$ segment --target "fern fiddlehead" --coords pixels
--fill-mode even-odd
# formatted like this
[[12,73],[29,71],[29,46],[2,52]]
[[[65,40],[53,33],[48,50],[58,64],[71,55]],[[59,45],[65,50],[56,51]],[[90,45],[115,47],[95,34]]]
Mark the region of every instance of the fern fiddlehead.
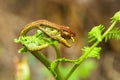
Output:
[[[64,26],[53,23],[46,20],[37,20],[39,21],[35,21],[26,25],[27,26],[24,26],[20,33],[20,40],[18,42],[21,40],[22,40],[22,44],[25,45],[28,50],[33,51],[41,50],[49,45],[53,44],[51,42],[57,41],[63,44],[68,47],[72,47],[71,46],[69,42],[70,40],[73,41],[74,41],[74,38],[72,38],[76,35],[75,34],[68,26]],[[36,28],[40,30],[41,31],[37,31],[37,32],[34,36],[30,37],[31,36],[25,37],[27,33],[28,32],[33,29]]]

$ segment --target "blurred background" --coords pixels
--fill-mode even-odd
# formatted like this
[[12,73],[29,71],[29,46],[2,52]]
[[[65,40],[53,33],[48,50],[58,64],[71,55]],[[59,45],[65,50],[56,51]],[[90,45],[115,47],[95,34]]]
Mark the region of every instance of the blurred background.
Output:
[[[18,60],[23,58],[23,56],[26,57],[30,68],[30,74],[31,79],[29,80],[54,80],[51,75],[47,74],[46,70],[44,69],[42,64],[30,54],[18,54],[18,50],[20,47],[20,45],[14,43],[14,38],[17,38],[19,35],[19,33],[23,26],[30,22],[41,19],[46,19],[52,22],[69,26],[76,32],[76,41],[73,46],[72,48],[67,48],[60,44],[61,56],[69,58],[74,59],[81,55],[81,48],[86,45],[87,45],[87,33],[93,26],[97,25],[102,24],[106,26],[106,29],[110,24],[110,19],[116,11],[120,10],[120,0],[0,0],[0,80],[15,80],[16,69],[16,65]],[[80,80],[120,80],[120,41],[112,40],[108,41],[110,42],[104,43],[104,42],[100,44],[103,48],[102,52],[101,53],[101,59],[97,61],[98,66],[91,72],[89,76],[84,78],[85,79],[77,79]],[[55,59],[54,58],[54,50],[50,47],[43,51],[46,56],[51,60]],[[46,74],[47,76],[43,75]]]

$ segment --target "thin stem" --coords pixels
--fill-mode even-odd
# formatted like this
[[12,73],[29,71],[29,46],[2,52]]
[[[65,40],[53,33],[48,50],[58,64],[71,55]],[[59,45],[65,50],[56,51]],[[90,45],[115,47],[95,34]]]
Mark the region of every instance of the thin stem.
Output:
[[[49,67],[50,67],[51,63],[49,61],[42,53],[36,52],[32,52],[30,53],[34,56],[45,65],[46,68],[51,72],[54,77],[55,77],[55,74],[51,71]],[[57,79],[56,78],[56,80],[57,80]],[[59,80],[59,79],[58,78],[58,80]]]
[[[46,68],[50,71],[55,78],[57,80],[62,80],[61,75],[60,75],[58,70],[56,68],[56,74],[50,70],[50,66],[51,64],[47,58],[41,53],[35,52],[31,52],[33,56],[34,56],[44,64]],[[57,73],[57,78],[56,76]]]
[[95,49],[93,48],[98,45],[100,41],[97,41],[91,48],[89,52],[87,53],[86,54],[86,55],[79,56],[81,57],[77,60],[79,60],[79,63],[74,65],[73,67],[68,74],[65,80],[68,80],[69,78],[78,67],[86,58],[86,56],[93,50],[91,49]]
[[115,25],[116,25],[117,21],[114,21],[104,34],[103,33],[102,40],[108,33],[108,32],[112,30]]
[[66,78],[64,79],[66,80],[70,79],[69,78],[72,74],[77,68],[79,65],[80,64],[75,64],[68,74]]
[[[58,45],[59,44],[55,43],[52,45],[56,52],[56,59],[60,58],[60,52],[58,48]],[[55,67],[55,72],[56,72],[58,79],[56,80],[62,80],[62,77],[59,70],[59,65],[58,67],[59,63],[58,61],[56,68]]]
[[40,61],[49,69],[50,64],[51,64],[48,60],[42,53],[36,52],[31,52],[33,56],[34,56]]
[[[90,51],[85,55],[84,56],[80,56],[79,61],[80,59],[79,64],[75,64],[68,74],[65,80],[68,80],[69,78],[78,67],[81,63],[81,62],[85,60],[87,55],[95,48],[93,47],[95,47],[102,41],[96,41],[91,47]],[[113,28],[117,22],[118,21],[114,21],[111,25],[105,32],[102,37],[103,40],[104,38],[108,33],[109,31],[113,29]]]
[[58,44],[56,43],[55,43],[52,45],[56,52],[56,59],[60,58],[60,52],[58,48]]
[[[35,51],[37,52],[31,52],[33,56],[34,56],[45,65],[45,66],[52,74],[55,78],[57,80],[62,80],[62,78],[60,72],[57,65],[56,69],[55,67],[55,71],[56,73],[53,72],[50,68],[51,63],[49,61],[42,53]],[[56,59],[61,57],[60,56],[59,50],[57,46],[57,43],[56,43],[52,45],[56,52]],[[57,73],[57,77],[56,75]]]
[[56,80],[62,80],[62,77],[58,68],[56,68],[55,71],[57,75]]

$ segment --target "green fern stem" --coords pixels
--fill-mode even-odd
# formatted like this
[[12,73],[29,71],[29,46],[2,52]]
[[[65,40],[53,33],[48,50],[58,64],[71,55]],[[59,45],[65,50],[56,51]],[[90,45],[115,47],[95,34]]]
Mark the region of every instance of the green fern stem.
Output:
[[118,21],[114,21],[104,34],[103,33],[102,39],[104,39],[107,34],[111,31]]
[[[47,58],[43,55],[41,54],[43,53],[40,53],[36,51],[37,52],[32,52],[30,53],[34,56],[45,65],[45,66],[52,74],[55,78],[57,80],[62,80],[62,78],[60,74],[58,69],[55,69],[56,73],[55,75],[54,72],[50,70],[50,66],[51,64]],[[57,73],[57,77],[56,75]]]
[[60,52],[58,48],[58,43],[57,42],[51,45],[53,46],[53,47],[56,52],[56,59],[60,58]]
[[30,53],[34,56],[40,61],[49,69],[50,64],[51,64],[48,60],[43,54],[36,51]]
[[[57,77],[56,76],[54,76],[56,78],[56,80],[62,80],[62,77],[60,71],[59,71],[59,62],[57,64],[56,68],[55,68],[55,71],[56,73],[55,74],[57,74]],[[52,45],[56,52],[56,59],[60,58],[60,52],[58,48],[58,43],[57,42],[53,44]],[[54,72],[53,73],[54,73]]]
[[108,33],[112,30],[115,25],[116,25],[117,21],[114,21],[110,26],[104,33],[102,36],[102,40],[100,41],[97,40],[91,47],[91,48],[87,54],[85,55],[79,56],[81,57],[77,60],[79,60],[78,63],[79,64],[75,64],[68,74],[65,80],[68,80],[73,73],[78,67],[86,58],[91,51],[103,40]]

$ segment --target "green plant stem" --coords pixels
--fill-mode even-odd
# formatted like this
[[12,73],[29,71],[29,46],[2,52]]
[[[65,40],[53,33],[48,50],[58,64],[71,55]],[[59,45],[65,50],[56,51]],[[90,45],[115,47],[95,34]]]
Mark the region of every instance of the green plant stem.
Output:
[[45,65],[46,68],[51,72],[54,77],[55,77],[55,74],[51,71],[49,67],[50,67],[51,64],[48,60],[42,53],[36,52],[32,52],[30,53],[34,56]]
[[[45,66],[52,74],[55,78],[57,80],[62,80],[62,78],[58,69],[55,69],[56,73],[56,74],[50,70],[50,66],[51,64],[47,58],[41,53],[37,52],[31,52],[33,56],[34,56],[45,65]],[[57,73],[57,77],[56,75]]]
[[34,56],[40,61],[49,69],[50,64],[51,64],[48,60],[43,54],[36,51],[37,52],[31,52],[33,56]]
[[52,45],[56,52],[56,59],[60,58],[60,52],[58,48],[58,44],[56,43]]
[[55,71],[57,75],[55,78],[57,79],[55,80],[63,80],[59,70],[60,69],[56,68]]
[[[65,79],[66,80],[70,79],[69,78],[78,67],[81,63],[82,62],[86,59],[86,57],[94,48],[95,47],[102,41],[100,41],[96,41],[91,47],[90,51],[85,55],[81,56],[78,60],[79,60],[79,63],[74,65],[72,69],[70,71]],[[114,21],[111,25],[105,32],[102,37],[102,40],[103,40],[106,35],[107,35],[109,31],[113,29],[113,28],[117,22],[118,21]]]
[[66,80],[70,79],[69,78],[78,67],[86,58],[86,56],[93,50],[91,49],[95,49],[93,48],[98,45],[100,41],[97,41],[91,48],[89,52],[85,55],[80,56],[80,58],[78,58],[78,60],[79,62],[73,66],[73,67],[70,71],[65,79]]
[[[58,44],[56,43],[52,45],[56,52],[56,59],[60,58],[60,52],[58,48]],[[59,65],[58,67],[59,63],[58,61],[56,68],[55,69],[56,75],[57,73],[58,80],[62,80],[62,77],[59,70]]]
[[108,33],[109,32],[111,31],[118,21],[114,21],[104,34],[103,33],[102,39],[104,39],[104,38]]

